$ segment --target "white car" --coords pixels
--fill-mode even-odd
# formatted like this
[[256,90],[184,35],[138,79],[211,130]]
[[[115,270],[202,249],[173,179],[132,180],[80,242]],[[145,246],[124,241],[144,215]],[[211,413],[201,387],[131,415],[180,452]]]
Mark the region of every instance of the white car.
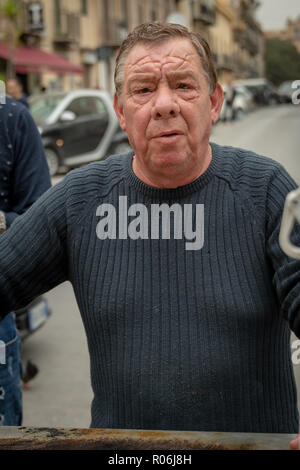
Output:
[[295,88],[293,88],[293,83],[296,81],[288,80],[290,81],[285,81],[279,86],[278,91],[280,97],[280,101],[283,103],[292,103],[293,92],[294,94],[295,92]]
[[269,81],[265,78],[250,78],[246,79],[242,79],[234,81],[234,86],[242,86],[246,88],[250,92],[251,92],[254,98],[254,102],[258,105],[275,105],[280,103],[280,98],[277,90],[275,86]]
[[235,95],[233,103],[233,116],[231,116],[231,110],[227,108],[226,102],[226,98],[227,86],[222,84],[222,86],[224,93],[224,102],[222,107],[220,116],[220,120],[224,121],[233,119],[238,120],[242,119],[245,115],[245,114],[254,109],[255,105],[253,98],[253,96],[250,91],[248,91],[246,87],[240,85],[233,87],[235,91]]

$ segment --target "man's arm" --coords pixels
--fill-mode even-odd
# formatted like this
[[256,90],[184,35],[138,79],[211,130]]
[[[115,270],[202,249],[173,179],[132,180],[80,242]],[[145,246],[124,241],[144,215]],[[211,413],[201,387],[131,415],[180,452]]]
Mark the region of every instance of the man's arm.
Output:
[[25,306],[38,296],[68,279],[68,260],[66,242],[67,234],[66,211],[66,184],[61,182],[42,195],[38,201],[30,207],[26,213],[18,217],[7,232],[0,236],[0,318],[4,317],[9,312]]
[[[299,339],[300,337],[300,261],[289,257],[284,253],[279,244],[279,235],[281,224],[284,205],[287,194],[296,188],[296,184],[289,174],[285,171],[283,167],[279,167],[276,173],[273,177],[269,185],[267,203],[267,220],[266,233],[267,237],[266,241],[267,252],[274,270],[273,283],[278,296],[283,316],[288,320],[290,327]],[[300,225],[295,225],[291,235],[291,240],[295,245],[300,246]]]
[[[299,339],[300,336],[300,261],[289,257],[283,252],[279,244],[279,236],[285,200],[288,193],[296,188],[297,185],[287,172],[281,167],[277,171],[270,183],[268,192],[267,205],[266,248],[274,271],[273,282],[280,302],[282,315],[288,320],[291,329]],[[300,228],[297,224],[293,230],[291,236],[292,242],[296,245],[300,246]],[[299,435],[298,437],[290,442],[290,449],[293,450],[299,449]]]
[[45,191],[51,187],[49,171],[40,135],[31,115],[23,106],[22,109],[16,117],[16,121],[12,116],[13,127],[9,128],[10,137],[13,147],[13,173],[11,182],[10,203],[10,211],[5,213],[6,222],[8,227],[10,226],[17,216],[25,212]]

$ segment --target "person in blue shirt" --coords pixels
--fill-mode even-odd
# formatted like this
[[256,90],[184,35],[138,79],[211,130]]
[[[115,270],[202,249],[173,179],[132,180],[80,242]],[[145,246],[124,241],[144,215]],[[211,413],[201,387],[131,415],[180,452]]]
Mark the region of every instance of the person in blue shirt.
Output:
[[29,104],[23,90],[23,86],[21,81],[17,78],[12,78],[7,81],[6,86],[8,95],[15,100],[21,103],[28,108],[29,108]]
[[[10,228],[16,218],[27,210],[51,185],[48,167],[40,135],[34,122],[29,112],[24,106],[6,96],[5,104],[0,104],[0,235]],[[20,425],[22,421],[21,376],[20,339],[17,333],[13,311],[0,323],[0,337],[1,345],[5,344],[5,364],[0,363],[0,425]]]

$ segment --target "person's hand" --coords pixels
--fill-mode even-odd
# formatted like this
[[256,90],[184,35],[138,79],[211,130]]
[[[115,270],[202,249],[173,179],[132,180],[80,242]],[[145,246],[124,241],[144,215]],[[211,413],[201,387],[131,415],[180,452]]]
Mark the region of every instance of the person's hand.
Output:
[[300,441],[300,435],[298,435],[295,439],[290,442],[290,449],[293,450],[299,450],[300,446],[299,447]]

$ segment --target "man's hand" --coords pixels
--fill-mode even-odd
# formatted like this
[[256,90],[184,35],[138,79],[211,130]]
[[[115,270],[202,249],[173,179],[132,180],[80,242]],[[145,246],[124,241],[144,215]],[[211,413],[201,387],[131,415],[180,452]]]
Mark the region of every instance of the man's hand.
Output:
[[300,446],[299,447],[300,441],[300,435],[299,435],[294,439],[296,440],[291,441],[290,444],[290,449],[293,450],[299,450]]

